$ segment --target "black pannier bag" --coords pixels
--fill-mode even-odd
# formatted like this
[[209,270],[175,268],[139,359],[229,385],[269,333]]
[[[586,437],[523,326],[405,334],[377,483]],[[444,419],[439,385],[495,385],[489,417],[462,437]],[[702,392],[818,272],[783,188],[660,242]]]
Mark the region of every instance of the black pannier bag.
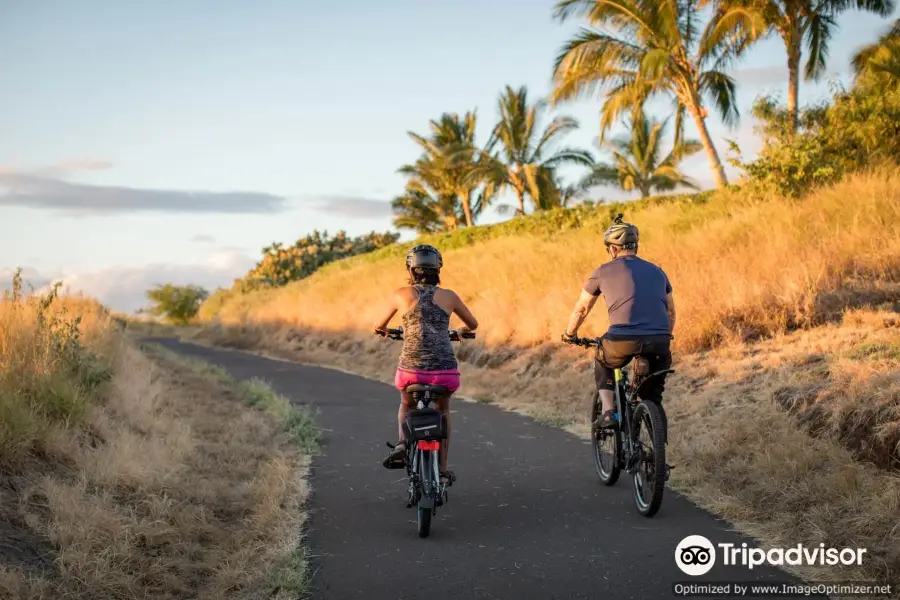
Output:
[[404,421],[404,433],[408,441],[433,441],[445,439],[446,426],[444,414],[432,408],[425,408],[423,409],[414,409],[408,412]]

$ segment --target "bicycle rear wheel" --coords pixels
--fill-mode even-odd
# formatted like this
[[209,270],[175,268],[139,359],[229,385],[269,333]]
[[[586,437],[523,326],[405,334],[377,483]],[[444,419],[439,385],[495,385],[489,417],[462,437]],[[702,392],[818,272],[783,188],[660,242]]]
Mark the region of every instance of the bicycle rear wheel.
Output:
[[[633,475],[633,489],[635,502],[640,513],[645,516],[650,517],[656,514],[661,506],[665,487],[667,467],[666,460],[666,443],[665,418],[662,407],[655,402],[641,401],[634,411],[633,422],[636,448],[641,454],[637,468]],[[642,434],[646,434],[647,441],[641,440]]]
[[592,397],[591,428],[592,452],[596,471],[601,482],[605,485],[610,486],[616,483],[620,474],[621,441],[618,429],[595,429],[593,424],[601,413],[601,405],[598,392],[594,392]]
[[433,480],[433,461],[437,460],[436,452],[428,451],[420,451],[419,470],[419,483],[421,487],[417,507],[417,532],[419,537],[424,538],[429,536],[434,507],[434,502],[435,486]]

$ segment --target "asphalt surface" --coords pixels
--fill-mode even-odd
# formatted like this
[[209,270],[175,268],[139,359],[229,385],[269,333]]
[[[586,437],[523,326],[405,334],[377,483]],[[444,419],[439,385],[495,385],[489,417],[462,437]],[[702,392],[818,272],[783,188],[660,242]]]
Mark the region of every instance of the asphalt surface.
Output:
[[405,471],[382,468],[386,440],[395,441],[398,392],[387,385],[337,371],[262,358],[248,353],[209,348],[168,340],[153,340],[173,350],[220,365],[238,379],[261,377],[294,402],[318,407],[324,447],[313,462],[308,537],[312,552],[313,598],[374,600],[468,598],[531,599],[670,598],[675,582],[798,582],[779,569],[716,565],[708,574],[696,578],[684,574],[675,563],[674,550],[687,535],[703,535],[714,543],[757,544],[729,530],[729,526],[668,489],[661,510],[653,519],[640,516],[633,504],[630,479],[624,473],[615,487],[601,486],[594,471],[589,443],[567,433],[495,407],[457,400],[453,403],[450,465],[459,479],[450,489],[449,502],[434,517],[430,538],[417,537],[415,508],[406,509]]

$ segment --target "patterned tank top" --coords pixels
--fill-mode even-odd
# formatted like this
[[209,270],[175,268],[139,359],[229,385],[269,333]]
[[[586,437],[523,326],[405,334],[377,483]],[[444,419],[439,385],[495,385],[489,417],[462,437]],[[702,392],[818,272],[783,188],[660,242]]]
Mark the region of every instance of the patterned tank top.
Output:
[[448,334],[450,315],[442,308],[434,302],[434,294],[437,288],[433,285],[418,284],[413,287],[417,290],[418,301],[402,318],[404,333],[404,341],[399,360],[399,366],[406,369],[428,371],[455,370],[458,366]]

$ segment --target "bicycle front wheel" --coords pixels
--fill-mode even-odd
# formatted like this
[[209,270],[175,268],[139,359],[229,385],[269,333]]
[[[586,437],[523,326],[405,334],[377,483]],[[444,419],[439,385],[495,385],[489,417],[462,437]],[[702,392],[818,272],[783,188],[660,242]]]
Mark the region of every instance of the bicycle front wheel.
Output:
[[640,453],[639,461],[633,476],[633,488],[635,502],[640,513],[645,516],[650,517],[656,514],[661,506],[665,487],[667,467],[666,458],[666,432],[665,417],[662,407],[655,402],[641,401],[635,409],[633,420],[635,450]]
[[592,452],[596,471],[600,480],[604,485],[611,486],[617,482],[621,469],[620,461],[621,453],[621,443],[618,429],[599,429],[594,427],[594,423],[601,413],[601,405],[598,392],[594,392],[592,399],[591,426]]

